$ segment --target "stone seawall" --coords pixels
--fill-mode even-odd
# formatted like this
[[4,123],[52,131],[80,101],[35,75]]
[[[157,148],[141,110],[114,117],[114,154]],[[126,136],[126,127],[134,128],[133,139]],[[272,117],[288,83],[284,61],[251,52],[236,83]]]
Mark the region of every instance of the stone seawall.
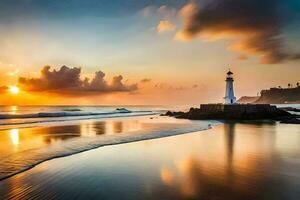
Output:
[[269,104],[232,104],[228,105],[224,104],[201,104],[200,106],[200,110],[201,112],[212,113],[216,113],[220,112],[229,113],[231,112],[236,113],[250,113],[269,112],[274,112],[277,110],[276,106],[272,106]]
[[267,119],[271,119],[278,120],[295,118],[295,116],[283,110],[279,109],[275,106],[267,104],[232,104],[228,105],[220,104],[201,104],[199,108],[192,108],[187,112],[167,112],[166,115],[173,116],[178,118],[193,119],[212,119],[219,120],[217,119],[224,120],[246,120]]

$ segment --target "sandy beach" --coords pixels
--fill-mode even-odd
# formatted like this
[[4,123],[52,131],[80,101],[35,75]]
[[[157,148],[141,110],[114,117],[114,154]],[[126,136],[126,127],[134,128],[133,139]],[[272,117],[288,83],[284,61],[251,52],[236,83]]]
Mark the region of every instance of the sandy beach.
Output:
[[168,137],[103,147],[77,154],[44,162],[29,170],[4,180],[0,182],[0,196],[4,199],[294,199],[298,199],[300,193],[298,189],[300,185],[300,130],[298,125],[288,125],[269,122],[262,123],[235,123],[218,125],[208,130]]
[[300,10],[300,0],[0,0],[0,200],[214,200],[300,200]]
[[29,169],[43,162],[54,158],[63,157],[104,146],[125,143],[169,136],[203,130],[210,128],[212,124],[216,124],[219,122],[209,121],[200,121],[180,120],[168,117],[161,117],[157,115],[148,116],[147,114],[143,116],[107,118],[97,119],[98,118],[67,121],[64,120],[56,122],[30,123],[28,127],[22,127],[24,124],[17,124],[12,128],[0,130],[0,181],[8,177]]

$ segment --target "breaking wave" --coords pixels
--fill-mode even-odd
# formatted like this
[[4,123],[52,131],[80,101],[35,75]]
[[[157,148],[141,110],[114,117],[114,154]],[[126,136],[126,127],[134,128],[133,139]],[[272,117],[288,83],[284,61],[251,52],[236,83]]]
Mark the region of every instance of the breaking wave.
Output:
[[133,111],[123,108],[118,108],[113,111],[99,112],[88,112],[76,111],[50,112],[43,112],[24,114],[0,114],[0,130],[7,129],[7,126],[18,125],[26,125],[39,123],[54,122],[72,121],[75,120],[94,119],[109,118],[124,117],[153,115],[158,114],[163,112],[161,111],[141,110],[137,111]]

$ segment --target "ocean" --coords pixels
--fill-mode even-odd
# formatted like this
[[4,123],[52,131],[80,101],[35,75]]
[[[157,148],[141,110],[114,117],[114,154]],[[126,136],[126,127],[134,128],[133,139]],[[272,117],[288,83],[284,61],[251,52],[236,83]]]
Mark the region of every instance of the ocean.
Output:
[[127,109],[123,107],[111,106],[0,106],[0,129],[25,127],[34,126],[36,125],[31,125],[36,123],[57,122],[68,121],[88,119],[93,119],[110,118],[134,116],[151,115],[163,112],[166,110],[162,107],[140,106],[127,106]]
[[[90,134],[90,140],[95,141],[106,134],[116,137],[122,137],[122,131],[131,130],[129,134],[141,139],[135,142],[129,137],[128,143],[109,145],[64,157],[48,160],[30,169],[4,180],[0,181],[0,199],[77,199],[81,200],[90,199],[130,200],[134,199],[149,200],[161,199],[168,200],[212,199],[233,200],[280,200],[284,199],[293,200],[298,200],[300,196],[300,127],[296,124],[282,124],[274,121],[250,122],[235,122],[220,124],[200,131],[190,130],[184,134],[176,134],[189,129],[196,121],[191,122],[184,120],[152,116],[146,116],[95,122],[82,126],[82,134]],[[36,140],[30,144],[33,148],[42,143],[58,144],[57,151],[69,150],[85,144],[80,138],[74,140],[74,135],[65,133],[76,132],[77,127],[63,126],[67,129],[53,128],[53,132],[59,133],[56,138],[42,140],[43,136],[30,131],[24,135],[19,132],[19,146],[15,145],[15,151],[27,142],[25,135],[30,139],[40,137],[40,143]],[[152,136],[150,140],[145,140],[144,134]],[[97,138],[93,134],[102,134],[104,130],[108,131]],[[161,133],[166,133],[169,137],[162,137]],[[202,126],[205,127],[206,122],[202,120]],[[16,137],[13,143],[18,144]],[[70,141],[73,145],[69,145],[66,141]],[[35,132],[44,132],[42,129]],[[24,162],[19,157],[20,163]],[[63,139],[62,133],[66,134]]]
[[166,112],[167,108],[155,106],[128,106],[124,107],[114,106],[1,106],[0,111],[0,180],[8,177],[33,167],[40,163],[54,158],[66,156],[103,146],[143,140],[175,135],[207,129],[214,125],[220,123],[213,121],[199,121],[179,120],[167,117],[161,117],[160,114]]
[[[210,120],[193,120],[177,119],[159,115],[170,109],[179,109],[154,106],[1,106],[0,114],[0,195],[9,198],[21,198],[25,195],[29,197],[48,195],[51,199],[59,195],[61,199],[93,197],[106,196],[110,199],[128,199],[132,197],[140,199],[185,199],[210,198],[212,194],[218,199],[243,199],[247,197],[259,199],[297,199],[300,195],[297,189],[300,185],[299,171],[300,167],[299,125],[282,124],[268,120],[257,122],[233,122],[229,123]],[[68,189],[69,184],[78,188],[79,193]],[[280,107],[291,107],[300,108],[299,105],[276,105]],[[281,181],[285,181],[285,188],[280,188]],[[102,190],[96,189],[99,184],[106,189]],[[114,176],[118,171],[125,171],[121,174]],[[141,184],[147,184],[137,191]],[[132,184],[124,189],[124,184]],[[264,193],[260,188],[268,188]],[[81,181],[75,180],[78,175]],[[44,179],[51,180],[49,184]],[[92,176],[89,172],[96,172]]]

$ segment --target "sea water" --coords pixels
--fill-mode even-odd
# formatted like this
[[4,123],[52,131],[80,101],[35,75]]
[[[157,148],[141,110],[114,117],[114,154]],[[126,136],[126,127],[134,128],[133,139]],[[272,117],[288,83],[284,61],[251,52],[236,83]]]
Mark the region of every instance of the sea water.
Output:
[[0,108],[0,180],[8,177],[30,168],[44,161],[55,158],[65,156],[103,146],[157,138],[207,129],[219,122],[209,121],[198,121],[182,120],[166,117],[158,116],[165,112],[165,108],[159,107],[136,107],[132,106],[128,107],[100,106],[23,106],[19,107],[11,106],[12,107],[4,106]]
[[[54,158],[65,156],[103,146],[157,138],[209,129],[211,127],[221,123],[214,121],[194,121],[158,116],[165,112],[168,108],[155,106],[50,106],[0,106],[0,179],[3,179],[28,169],[44,161]],[[288,105],[290,107],[294,107],[299,108],[299,105]],[[285,108],[287,105],[278,105]]]

